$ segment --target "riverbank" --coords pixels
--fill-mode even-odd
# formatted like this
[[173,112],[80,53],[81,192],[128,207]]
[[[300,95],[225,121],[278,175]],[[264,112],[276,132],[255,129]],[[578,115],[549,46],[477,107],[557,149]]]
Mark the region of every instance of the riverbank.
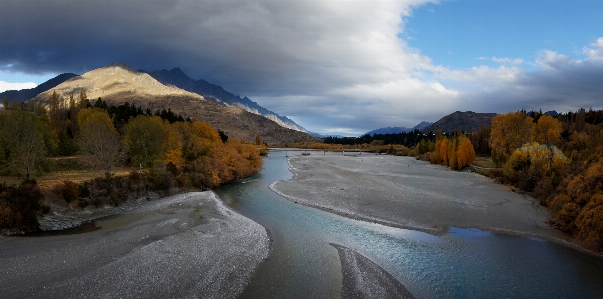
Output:
[[4,298],[43,297],[48,298],[103,297],[137,298],[192,297],[217,298],[235,298],[241,293],[259,264],[269,255],[269,239],[264,227],[224,206],[213,192],[192,192],[124,207],[119,214],[99,219],[95,223],[100,229],[84,234],[51,236],[0,237],[0,262],[3,266],[0,275],[0,291]]
[[270,188],[292,201],[355,219],[380,223],[385,225],[422,231],[439,235],[447,233],[450,227],[471,228],[505,234],[532,237],[571,245],[570,238],[547,225],[548,211],[544,208],[537,205],[529,195],[513,193],[507,187],[497,184],[490,179],[476,173],[452,171],[440,165],[434,165],[408,157],[369,154],[344,156],[339,153],[328,153],[324,155],[297,156],[289,158],[289,163],[294,176],[292,180],[275,182]]

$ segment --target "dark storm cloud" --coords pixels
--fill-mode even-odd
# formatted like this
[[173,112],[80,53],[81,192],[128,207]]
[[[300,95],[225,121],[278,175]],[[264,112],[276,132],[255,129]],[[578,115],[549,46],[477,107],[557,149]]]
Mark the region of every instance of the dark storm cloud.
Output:
[[187,0],[173,1],[88,1],[64,0],[40,1],[0,0],[0,72],[43,73],[84,72],[115,62],[123,62],[136,69],[153,70],[180,67],[193,79],[204,79],[242,96],[246,95],[268,109],[289,117],[313,132],[359,134],[379,127],[394,126],[412,127],[422,121],[434,121],[456,110],[500,113],[522,109],[555,109],[565,111],[579,106],[601,108],[603,68],[603,39],[583,48],[584,60],[576,60],[545,50],[534,64],[536,70],[528,72],[520,68],[518,59],[496,58],[497,62],[516,62],[513,66],[496,68],[482,66],[464,70],[457,70],[433,65],[430,59],[408,45],[403,38],[404,18],[410,16],[413,9],[429,0],[337,1],[210,1]]
[[[320,65],[315,61],[319,54],[315,58],[307,57],[318,49],[309,49],[326,32],[329,16],[322,12],[324,18],[320,19],[320,8],[298,1],[290,2],[270,1],[266,2],[244,1],[60,1],[2,1],[0,16],[0,64],[6,71],[9,64],[12,70],[31,73],[50,72],[83,72],[115,62],[124,62],[136,68],[150,70],[180,66],[194,78],[205,78],[221,84],[226,84],[236,90],[281,94],[311,89],[318,90],[331,84],[346,81],[346,75],[332,76],[329,83],[315,79],[317,75],[335,75],[329,60]],[[319,17],[318,22],[312,22],[312,16]],[[324,50],[338,51],[335,46]]]

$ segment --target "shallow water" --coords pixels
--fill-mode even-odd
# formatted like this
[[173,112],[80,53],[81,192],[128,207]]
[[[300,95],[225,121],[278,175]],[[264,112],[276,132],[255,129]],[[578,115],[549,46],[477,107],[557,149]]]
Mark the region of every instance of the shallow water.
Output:
[[340,296],[341,280],[339,259],[336,250],[328,243],[336,243],[350,248],[371,259],[392,274],[417,298],[603,298],[603,260],[557,244],[537,239],[494,234],[480,230],[451,228],[444,236],[435,236],[421,232],[384,226],[350,219],[290,202],[271,191],[268,186],[278,180],[289,180],[292,176],[283,153],[272,153],[264,161],[264,171],[257,176],[217,189],[216,193],[232,208],[266,227],[274,239],[272,252],[268,260],[261,266],[242,296],[249,298],[331,298]]

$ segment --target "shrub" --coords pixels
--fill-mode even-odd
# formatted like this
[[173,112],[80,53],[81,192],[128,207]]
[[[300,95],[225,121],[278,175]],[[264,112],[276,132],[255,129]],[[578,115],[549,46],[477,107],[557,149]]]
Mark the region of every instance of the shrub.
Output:
[[72,181],[63,181],[62,194],[63,199],[68,203],[69,203],[78,199],[80,195],[79,194],[79,190],[77,184]]
[[30,232],[39,230],[39,224],[37,218],[37,214],[41,209],[40,201],[43,197],[35,180],[25,180],[18,186],[9,186],[1,185],[0,190],[0,229],[7,230],[13,232]]
[[87,181],[77,186],[79,194],[79,195],[81,198],[85,198],[90,197],[90,192]]

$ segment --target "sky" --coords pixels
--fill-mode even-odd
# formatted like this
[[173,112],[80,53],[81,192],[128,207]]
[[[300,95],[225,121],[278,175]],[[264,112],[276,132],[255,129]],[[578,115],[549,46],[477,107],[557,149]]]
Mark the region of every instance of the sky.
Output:
[[424,0],[318,1],[285,0],[209,1],[192,0],[164,1],[62,0],[42,1],[0,0],[0,90],[30,88],[64,72],[80,74],[116,62],[149,71],[179,67],[193,79],[204,79],[240,96],[246,96],[268,109],[287,116],[308,130],[316,133],[356,136],[380,127],[412,127],[423,121],[434,122],[455,111],[467,111],[504,113],[521,109],[566,112],[583,108],[603,109],[603,1],[593,0],[479,0],[438,1]]

